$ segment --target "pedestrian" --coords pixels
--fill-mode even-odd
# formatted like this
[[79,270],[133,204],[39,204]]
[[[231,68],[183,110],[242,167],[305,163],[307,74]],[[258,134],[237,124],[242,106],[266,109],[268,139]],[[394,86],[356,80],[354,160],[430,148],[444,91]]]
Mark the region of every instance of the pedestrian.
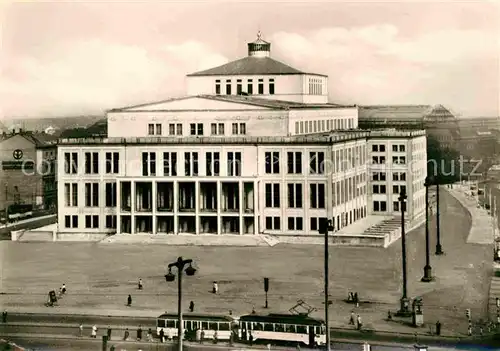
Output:
[[213,285],[212,292],[213,294],[217,294],[218,292],[218,283],[215,281],[213,281]]
[[353,302],[353,293],[349,291],[348,293],[348,297],[347,301],[349,302]]
[[436,323],[436,335],[439,336],[441,335],[441,324],[439,320]]
[[65,284],[62,284],[61,291],[62,294],[65,294],[66,292],[66,288]]
[[130,333],[127,327],[126,330],[125,330],[123,339],[124,341],[128,340],[128,339],[130,335]]
[[113,344],[110,348],[110,351],[115,351],[115,347]]
[[200,343],[203,343],[205,336],[205,332],[202,328],[200,336]]
[[[172,340],[172,336],[171,329],[168,328],[167,331],[166,337],[165,335],[164,333],[164,338],[169,341]],[[163,332],[163,329],[162,330]]]
[[138,289],[141,290],[143,289],[143,285],[142,280],[143,279],[139,278],[138,283]]
[[196,341],[201,344],[201,330],[199,327],[196,331]]
[[500,326],[500,314],[498,315],[497,316],[497,324],[499,328]]
[[108,340],[112,340],[111,339],[112,330],[110,326],[108,326],[107,330],[107,334]]
[[349,323],[350,325],[354,325],[355,323],[355,315],[353,311],[351,311],[351,313]]
[[361,330],[362,326],[362,323],[360,315],[358,313],[357,318],[357,329],[360,330]]
[[218,343],[218,333],[216,330],[213,335],[213,343],[216,344]]
[[97,334],[97,329],[96,325],[93,325],[91,335],[92,338],[96,338]]
[[391,321],[392,319],[392,315],[390,309],[388,312],[388,320]]
[[3,323],[7,323],[7,312],[5,309],[2,313],[2,321]]
[[160,339],[160,342],[163,343],[165,342],[165,336],[163,328],[160,331],[159,335]]
[[249,342],[251,347],[253,344],[253,339],[254,341],[252,333],[250,330],[249,335]]
[[500,298],[497,297],[496,300],[496,307],[499,308],[500,308]]
[[147,333],[148,341],[151,342],[153,341],[153,335],[152,330],[153,329],[149,328]]
[[194,302],[192,301],[190,301],[189,308],[190,312],[193,312],[194,310]]
[[269,342],[267,345],[267,350],[271,350],[271,345]]
[[79,336],[82,337],[83,335],[83,324],[80,323],[79,328]]
[[130,294],[129,293],[127,300],[127,306],[131,306],[132,302],[132,298]]
[[354,302],[356,305],[356,307],[359,307],[358,293],[356,291],[354,294]]
[[468,336],[472,336],[472,325],[473,324],[469,323],[468,328]]
[[141,341],[142,337],[142,330],[140,324],[139,327],[137,330],[137,340],[140,341]]

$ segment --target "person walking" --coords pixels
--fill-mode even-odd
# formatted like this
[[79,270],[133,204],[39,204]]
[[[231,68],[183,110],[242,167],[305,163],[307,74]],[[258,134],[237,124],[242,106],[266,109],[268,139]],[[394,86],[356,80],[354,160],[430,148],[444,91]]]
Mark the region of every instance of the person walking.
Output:
[[93,325],[91,335],[92,338],[96,338],[97,334],[97,329],[96,325]]
[[359,307],[359,303],[358,294],[356,291],[354,294],[354,302],[357,308]]
[[219,293],[218,292],[218,284],[215,280],[213,283],[212,293],[215,294]]
[[82,337],[83,335],[83,328],[84,328],[82,323],[80,323],[79,328],[79,336]]
[[139,324],[139,328],[137,330],[137,341],[141,341],[142,337],[142,329],[140,325]]
[[202,328],[200,338],[200,343],[203,343],[205,336],[205,332]]
[[127,306],[128,306],[130,307],[132,303],[132,298],[130,294],[129,293],[127,300]]
[[354,325],[355,323],[355,315],[353,311],[351,311],[351,313],[349,323],[350,325]]
[[148,331],[147,335],[148,339],[149,342],[153,342],[153,333],[151,328],[149,328]]
[[362,323],[360,315],[358,313],[357,318],[357,329],[360,330],[361,330],[362,326]]
[[114,345],[113,345],[110,347],[110,351],[115,351],[115,349],[116,349]]
[[126,330],[125,330],[123,339],[124,341],[128,340],[128,339],[130,335],[130,333],[127,327]]
[[160,339],[160,342],[163,343],[165,342],[165,336],[163,328],[160,331],[159,335]]
[[189,308],[190,312],[194,312],[194,302],[192,301],[190,301]]
[[141,290],[143,289],[143,283],[141,278],[139,278],[138,283],[138,289]]
[[63,282],[61,289],[61,293],[64,294],[65,294],[67,290],[66,291],[66,286]]
[[201,330],[199,327],[196,331],[196,341],[201,344]]
[[7,317],[8,315],[6,310],[5,309],[2,313],[2,321],[3,323],[7,323]]
[[108,340],[112,340],[111,339],[112,330],[110,326],[108,326],[107,330],[107,334]]

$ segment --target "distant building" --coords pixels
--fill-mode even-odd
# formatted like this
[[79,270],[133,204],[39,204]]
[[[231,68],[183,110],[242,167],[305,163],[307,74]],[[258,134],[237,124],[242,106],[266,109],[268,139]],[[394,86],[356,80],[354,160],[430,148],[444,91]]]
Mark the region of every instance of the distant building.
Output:
[[424,130],[399,131],[393,130],[362,131],[358,129],[358,107],[328,103],[328,76],[303,72],[270,58],[271,44],[262,40],[259,35],[257,40],[248,44],[248,57],[211,69],[187,75],[189,97],[179,98],[110,110],[107,114],[108,137],[61,139],[58,145],[58,220],[60,232],[161,233],[318,235],[319,218],[326,217],[333,219],[335,231],[349,226],[369,216],[397,217],[400,213],[398,195],[404,189],[408,195],[405,210],[410,221],[421,219],[424,212],[425,200],[424,180],[426,176],[426,139]]

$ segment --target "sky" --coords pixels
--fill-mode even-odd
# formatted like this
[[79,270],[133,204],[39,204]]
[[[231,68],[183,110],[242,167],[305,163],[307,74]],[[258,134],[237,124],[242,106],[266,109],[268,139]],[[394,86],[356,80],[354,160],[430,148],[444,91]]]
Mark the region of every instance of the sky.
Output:
[[500,2],[484,1],[387,2],[363,1],[274,2],[273,1],[185,1],[99,2],[95,1],[1,2],[2,41],[0,99],[0,117],[38,117],[104,114],[107,109],[185,96],[185,74],[220,65],[247,55],[247,42],[255,40],[257,31],[262,31],[262,38],[271,43],[271,56],[298,69],[329,75],[329,97],[331,102],[363,105],[376,104],[441,104],[463,117],[500,116]]

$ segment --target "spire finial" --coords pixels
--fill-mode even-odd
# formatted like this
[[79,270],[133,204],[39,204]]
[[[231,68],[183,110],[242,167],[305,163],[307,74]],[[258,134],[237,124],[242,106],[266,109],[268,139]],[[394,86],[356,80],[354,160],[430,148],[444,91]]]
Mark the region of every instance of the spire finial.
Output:
[[261,31],[259,30],[257,34],[257,39],[260,40],[262,35]]

